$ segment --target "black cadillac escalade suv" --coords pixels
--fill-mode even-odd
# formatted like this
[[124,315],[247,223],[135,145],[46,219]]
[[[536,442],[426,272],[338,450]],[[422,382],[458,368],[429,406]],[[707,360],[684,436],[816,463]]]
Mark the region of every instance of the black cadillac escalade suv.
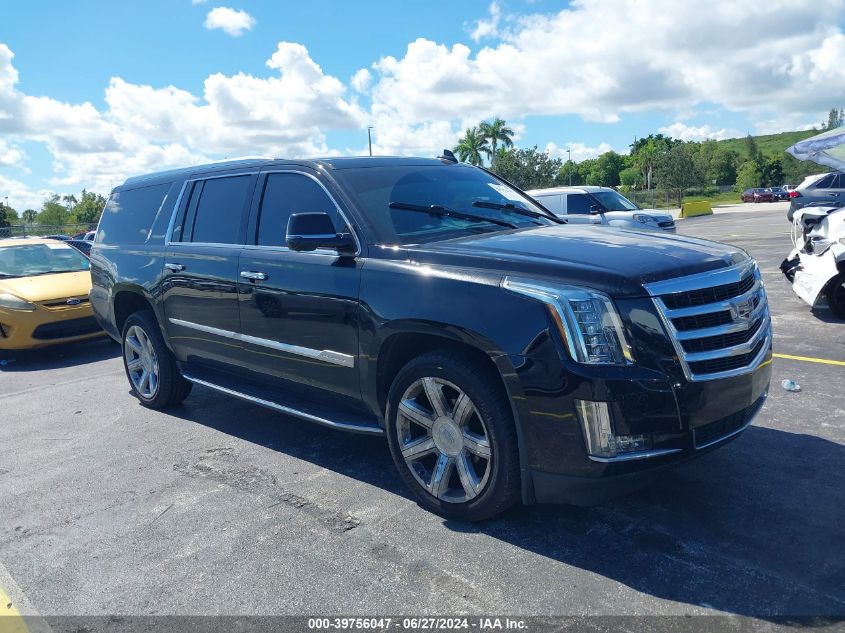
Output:
[[743,432],[764,401],[770,381],[771,325],[757,263],[736,247],[694,239],[599,227],[567,225],[530,198],[487,171],[456,162],[448,155],[437,159],[391,158],[336,158],[320,160],[240,160],[132,178],[112,191],[92,251],[92,307],[105,330],[121,343],[131,391],[145,407],[160,408],[182,402],[195,384],[334,428],[386,436],[399,473],[424,506],[446,516],[475,520],[495,515],[518,501],[586,503],[629,488],[648,474],[721,445]]

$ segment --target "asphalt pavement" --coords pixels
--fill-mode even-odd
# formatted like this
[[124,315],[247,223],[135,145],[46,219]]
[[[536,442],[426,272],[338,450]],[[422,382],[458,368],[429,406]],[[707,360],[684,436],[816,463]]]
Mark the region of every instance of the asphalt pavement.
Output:
[[[773,622],[780,616],[845,616],[845,366],[823,361],[845,361],[845,326],[824,309],[812,311],[795,296],[776,268],[790,248],[784,205],[745,205],[755,207],[679,221],[679,232],[734,243],[750,251],[760,262],[773,313],[776,353],[805,359],[775,358],[771,396],[751,428],[731,445],[668,472],[650,489],[599,507],[538,506],[516,508],[498,519],[475,525],[444,520],[421,509],[404,490],[383,440],[328,430],[197,387],[185,404],[167,412],[146,411],[129,395],[117,345],[107,340],[18,356],[0,370],[0,588],[26,611],[50,615],[260,614],[441,614],[657,615],[732,614]],[[780,388],[783,378],[792,378],[803,388],[796,394]]]

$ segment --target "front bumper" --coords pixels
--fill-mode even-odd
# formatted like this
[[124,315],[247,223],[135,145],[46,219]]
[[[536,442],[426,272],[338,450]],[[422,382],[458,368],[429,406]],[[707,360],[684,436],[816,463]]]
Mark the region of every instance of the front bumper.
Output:
[[[660,375],[643,368],[592,368],[574,374],[572,367],[550,360],[543,362],[536,358],[515,367],[526,396],[520,414],[525,468],[523,472],[532,485],[527,487],[526,500],[542,503],[569,503],[581,505],[595,503],[646,485],[664,468],[697,457],[726,444],[741,435],[765,402],[771,378],[771,350],[769,346],[761,363],[748,372],[726,378],[693,382],[686,381],[679,373]],[[575,406],[575,400],[606,402],[611,413],[613,432],[616,436],[648,435],[652,446],[640,453],[621,453],[615,458],[599,459],[588,455],[584,430]]]
[[79,306],[70,306],[66,308],[52,309],[38,304],[34,312],[0,309],[0,350],[16,350],[33,349],[58,344],[85,340],[104,335],[104,333],[94,319],[90,306],[87,304]]

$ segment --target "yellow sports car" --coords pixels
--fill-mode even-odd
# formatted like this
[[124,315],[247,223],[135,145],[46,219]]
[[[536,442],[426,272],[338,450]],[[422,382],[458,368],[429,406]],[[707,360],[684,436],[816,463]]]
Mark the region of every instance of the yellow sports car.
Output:
[[56,240],[24,238],[0,240],[0,350],[27,349],[97,337],[104,334],[93,317],[89,299],[91,280],[88,260],[74,248]]

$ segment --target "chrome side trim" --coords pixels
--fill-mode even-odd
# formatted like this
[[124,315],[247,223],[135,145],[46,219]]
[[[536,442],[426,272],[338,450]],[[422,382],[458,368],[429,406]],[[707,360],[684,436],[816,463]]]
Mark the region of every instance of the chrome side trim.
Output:
[[225,394],[271,409],[328,427],[346,431],[378,436],[385,433],[380,427],[369,427],[334,421],[311,414],[274,402],[262,399],[197,378],[183,372],[183,377],[190,382],[201,385]]
[[315,359],[332,364],[352,368],[355,364],[354,356],[330,350],[317,350],[238,333],[171,317],[167,319],[173,324],[241,342],[273,349],[296,355]]
[[684,449],[676,448],[670,449],[657,449],[630,453],[614,456],[616,457],[605,458],[587,455],[593,461],[604,463],[608,463],[629,461],[653,458],[681,452]]

